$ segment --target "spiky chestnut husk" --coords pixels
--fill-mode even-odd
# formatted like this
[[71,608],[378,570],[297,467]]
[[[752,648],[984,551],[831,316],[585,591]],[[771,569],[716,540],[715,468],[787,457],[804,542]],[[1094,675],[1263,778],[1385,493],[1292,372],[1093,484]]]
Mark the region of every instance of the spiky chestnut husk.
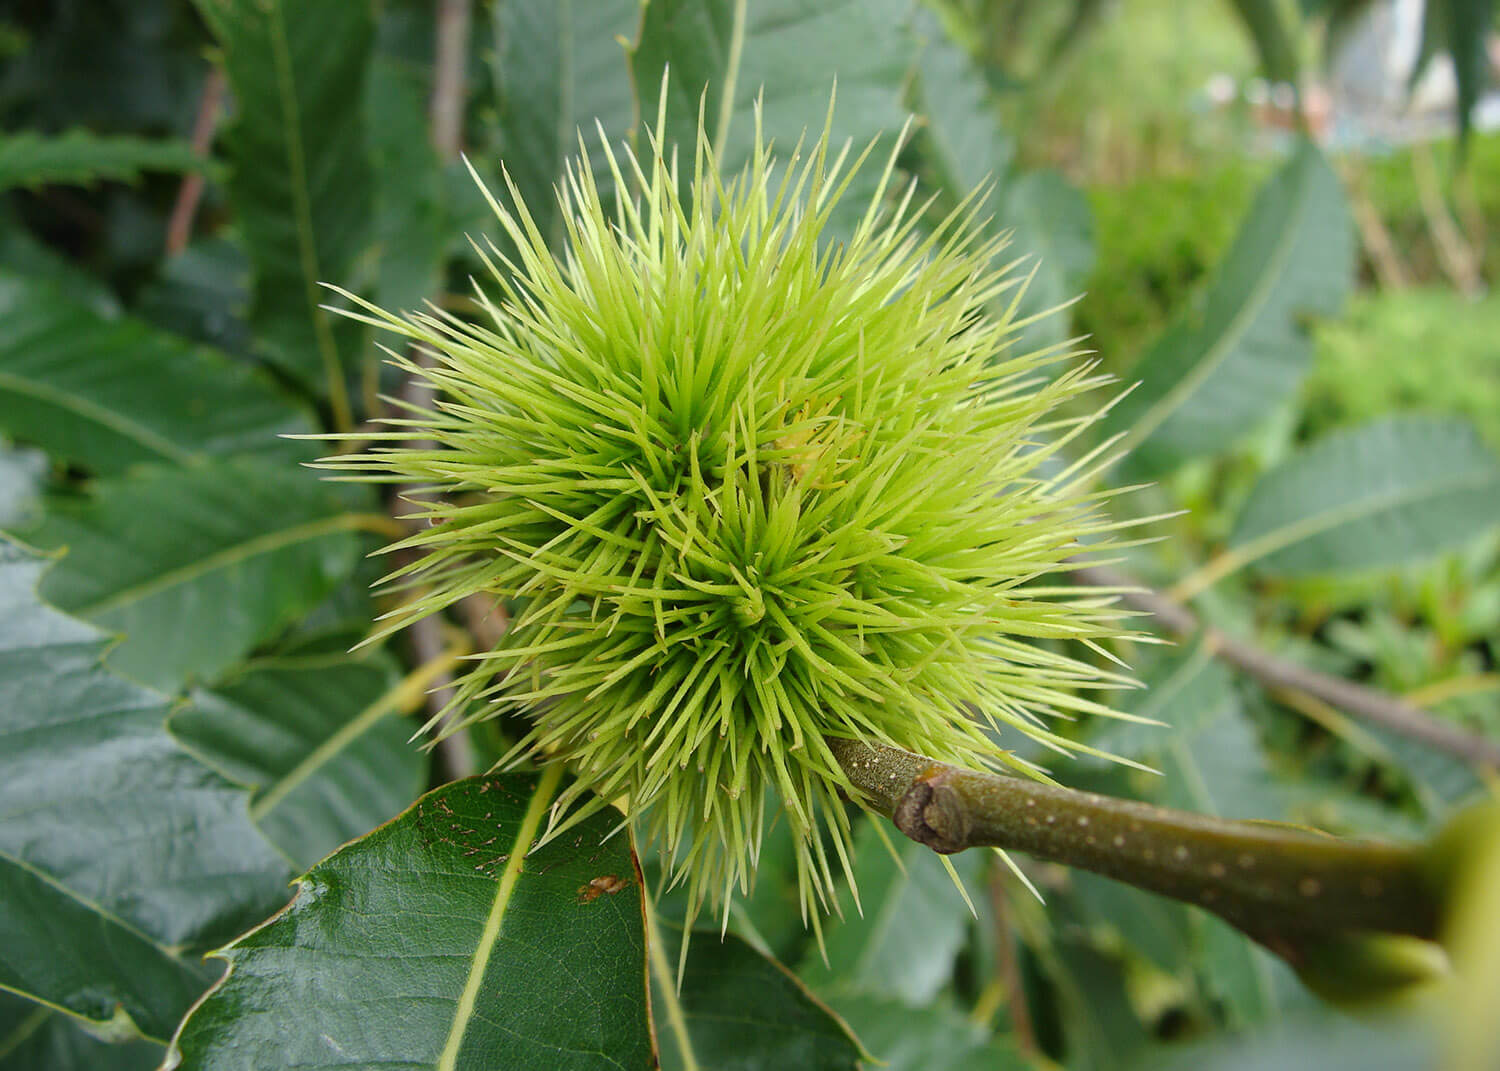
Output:
[[795,832],[804,916],[827,910],[835,872],[849,869],[848,781],[825,741],[836,736],[870,739],[953,763],[1036,770],[998,746],[992,734],[1003,726],[1064,750],[1043,715],[1104,708],[1078,693],[1119,680],[1038,640],[1096,641],[1117,631],[1108,601],[1036,581],[1067,570],[1083,539],[1110,531],[1087,487],[1097,453],[1064,467],[1058,452],[1091,418],[1058,418],[1057,407],[1099,382],[1061,350],[1016,353],[1015,301],[1025,281],[967,203],[927,232],[911,185],[896,190],[894,151],[848,240],[830,236],[830,218],[871,149],[851,164],[823,138],[777,167],[756,120],[755,149],[743,172],[725,180],[701,128],[687,191],[656,131],[643,158],[601,147],[619,197],[607,210],[585,150],[559,191],[567,242],[556,258],[512,185],[510,206],[489,199],[513,253],[480,249],[491,278],[476,288],[482,323],[438,311],[397,317],[348,294],[368,322],[414,340],[431,362],[395,361],[432,385],[440,400],[374,432],[375,448],[327,461],[353,478],[421,485],[438,494],[415,502],[426,529],[395,546],[419,555],[390,578],[416,593],[388,624],[395,629],[475,595],[518,602],[522,608],[502,640],[461,679],[453,706],[462,725],[507,709],[524,712],[533,726],[512,755],[567,762],[577,776],[557,812],[624,801],[698,905],[748,888],[773,798]]

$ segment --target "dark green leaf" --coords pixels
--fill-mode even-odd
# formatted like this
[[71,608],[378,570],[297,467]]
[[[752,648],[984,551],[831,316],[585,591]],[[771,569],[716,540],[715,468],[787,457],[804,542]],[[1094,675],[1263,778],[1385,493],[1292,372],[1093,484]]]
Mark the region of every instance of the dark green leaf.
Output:
[[[985,77],[965,53],[929,23],[917,78],[918,105],[925,117],[921,142],[937,176],[955,204],[989,180],[995,185],[985,205],[992,216],[988,225],[995,233],[1011,231],[1012,242],[1002,257],[1027,258],[1021,271],[1035,271],[1016,313],[1022,318],[1048,312],[1077,297],[1094,262],[1092,216],[1085,196],[1060,175],[1049,171],[1016,172],[1012,167],[1013,142],[1000,126]],[[1058,312],[1024,328],[1027,345],[1039,347],[1063,342],[1071,333],[1068,313]]]
[[1354,233],[1339,180],[1317,149],[1305,143],[1262,191],[1198,309],[1174,323],[1129,373],[1140,385],[1111,411],[1102,430],[1127,435],[1133,472],[1162,472],[1193,456],[1219,449],[1260,421],[1296,390],[1310,362],[1311,350],[1301,319],[1308,315],[1330,315],[1338,310],[1353,281]]
[[330,391],[337,407],[343,389],[343,367],[354,358],[349,340],[320,306],[329,299],[322,282],[347,283],[350,270],[371,238],[373,176],[359,96],[365,81],[374,29],[369,0],[296,4],[289,0],[194,0],[219,42],[237,114],[225,137],[232,170],[228,183],[232,204],[254,268],[251,323],[269,358],[306,384]]
[[109,656],[112,666],[148,684],[171,691],[188,679],[209,680],[322,599],[354,569],[362,543],[358,531],[372,519],[346,510],[351,497],[300,468],[236,459],[182,469],[149,468],[120,479],[98,482],[90,499],[81,503],[56,501],[28,537],[47,549],[67,547],[67,555],[46,577],[42,594],[60,607],[125,637]]
[[49,285],[0,272],[0,316],[7,328],[0,342],[0,430],[44,448],[56,460],[108,475],[147,460],[191,465],[214,455],[255,452],[289,459],[309,456],[309,449],[276,436],[311,430],[305,414],[247,368],[219,354],[128,318],[106,319]]
[[1233,5],[1255,45],[1262,69],[1267,78],[1275,82],[1295,83],[1298,77],[1299,61],[1296,42],[1290,29],[1283,20],[1283,5],[1277,0],[1233,0]]
[[1055,991],[1056,1013],[1061,1021],[1068,1068],[1078,1071],[1117,1071],[1122,1067],[1129,1067],[1148,1037],[1128,998],[1121,966],[1085,943],[1059,940],[1037,949],[1042,968]]
[[[810,953],[798,973],[822,994],[857,993],[895,998],[913,1006],[929,1003],[948,982],[972,921],[970,911],[938,856],[926,847],[893,832],[888,834],[901,858],[899,863],[884,846],[872,821],[864,823],[855,838],[856,868],[862,914],[844,897],[844,918],[828,926],[826,940],[827,964],[815,950]],[[971,897],[977,895],[984,853],[972,851],[950,857]]]
[[[662,0],[647,5],[639,45],[631,59],[643,119],[655,123],[663,70],[669,68],[668,137],[686,151],[695,144],[700,98],[705,100],[705,126],[725,173],[733,174],[747,162],[754,142],[753,104],[764,94],[764,131],[784,160],[804,133],[812,140],[823,130],[837,73],[837,105],[830,141],[834,145],[851,138],[855,154],[883,133],[887,152],[907,115],[900,99],[915,56],[915,40],[904,24],[911,7],[902,0],[836,0],[818,5],[797,0]],[[872,187],[883,161],[869,162],[848,196],[850,211],[862,211],[858,189]]]
[[240,244],[221,234],[193,241],[181,252],[165,260],[158,274],[137,296],[133,307],[136,315],[165,330],[204,343],[242,358],[252,358],[252,342],[244,313],[249,301],[249,261]]
[[560,182],[565,161],[578,155],[580,130],[588,142],[601,192],[607,196],[612,187],[602,153],[597,150],[596,119],[612,139],[622,139],[634,125],[635,113],[625,42],[635,41],[643,14],[640,0],[596,0],[584,6],[575,0],[511,0],[493,7],[497,39],[495,79],[500,93],[499,135],[501,160],[542,232],[555,247],[564,234],[553,187]]
[[296,898],[284,912],[223,950],[232,967],[227,977],[187,1018],[172,1046],[183,1071],[205,1068],[439,1068],[455,1071],[646,1069],[651,1065],[641,887],[638,868],[625,835],[603,841],[619,818],[603,812],[527,855],[545,821],[558,774],[555,769],[537,778],[519,775],[463,780],[429,793],[405,814],[317,865],[302,879]]
[[941,181],[955,197],[962,198],[988,181],[1002,187],[1010,174],[1015,147],[1013,140],[1001,126],[988,84],[979,68],[964,51],[945,36],[934,15],[923,20],[923,37],[915,89],[917,109],[926,119],[921,130],[922,144]]
[[1494,24],[1494,0],[1425,0],[1423,7],[1422,39],[1409,81],[1413,88],[1426,72],[1430,61],[1441,51],[1446,51],[1453,64],[1453,73],[1457,88],[1457,114],[1462,148],[1466,144],[1472,125],[1474,108],[1484,90],[1492,62],[1488,44]]
[[857,1071],[861,1052],[845,1025],[807,991],[785,968],[758,953],[738,937],[705,930],[693,934],[680,994],[673,990],[680,932],[660,925],[663,947],[653,953],[653,1010],[663,1071],[684,1071],[695,1066],[703,1071],[778,1071],[791,1068],[808,1071]]
[[417,310],[440,289],[442,264],[451,234],[451,222],[444,203],[444,174],[428,132],[427,103],[431,89],[426,71],[382,55],[372,62],[367,95],[376,179],[376,232],[378,265],[372,300],[389,310]]
[[644,118],[655,118],[663,69],[670,67],[669,139],[688,147],[695,141],[700,99],[706,92],[705,125],[725,171],[735,172],[747,161],[754,141],[753,105],[764,95],[766,133],[787,154],[804,131],[814,138],[824,125],[836,71],[838,104],[832,142],[851,138],[857,151],[879,134],[894,135],[906,118],[900,96],[915,54],[914,41],[902,22],[909,9],[899,0],[838,0],[823,4],[778,0],[750,4],[728,0],[669,0],[648,5],[638,47],[631,59]]
[[1494,24],[1494,0],[1443,0],[1448,22],[1447,33],[1458,89],[1458,113],[1461,138],[1466,139],[1472,125],[1474,109],[1484,89],[1494,61],[1490,49]]
[[0,134],[0,192],[19,187],[33,188],[46,185],[87,185],[102,181],[134,181],[142,172],[163,171],[173,172],[201,170],[208,162],[194,153],[189,143],[171,139],[150,140],[129,136],[102,136],[79,129],[57,136],[45,136],[30,130]]
[[67,1016],[53,1009],[0,992],[0,1071],[156,1071],[164,1053],[160,1046],[144,1041],[113,1043],[102,1041],[86,1033]]
[[119,315],[122,307],[118,297],[108,286],[77,263],[35,238],[27,229],[10,219],[0,216],[0,265],[8,275],[37,283],[46,282],[75,302],[86,306],[93,314],[111,319]]
[[93,628],[41,604],[34,590],[44,563],[8,543],[0,543],[0,741],[0,978],[0,987],[41,999],[128,1038],[136,1031],[163,1040],[212,975],[194,959],[182,957],[182,949],[221,939],[249,924],[285,897],[286,865],[250,824],[246,795],[180,749],[165,731],[166,698],[113,676],[100,664],[105,641]]
[[1500,462],[1465,420],[1420,417],[1393,417],[1326,436],[1264,476],[1245,503],[1230,539],[1230,553],[1238,562],[1253,562],[1260,571],[1277,575],[1308,575],[1389,567],[1420,559],[1459,545],[1500,524]]
[[310,654],[260,659],[230,681],[193,693],[190,706],[173,714],[170,727],[177,736],[231,778],[257,790],[250,812],[267,836],[300,867],[310,866],[333,850],[396,815],[415,799],[427,780],[426,754],[408,740],[414,727],[398,715],[422,698],[422,687],[400,686],[388,663],[377,659],[357,661],[345,655]]

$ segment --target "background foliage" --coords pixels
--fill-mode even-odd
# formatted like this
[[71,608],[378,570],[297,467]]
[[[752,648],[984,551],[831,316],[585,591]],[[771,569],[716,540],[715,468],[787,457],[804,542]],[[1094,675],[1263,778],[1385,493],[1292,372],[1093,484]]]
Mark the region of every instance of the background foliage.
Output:
[[[1045,907],[996,859],[970,852],[954,859],[978,910],[971,916],[936,857],[912,843],[887,854],[872,823],[860,830],[862,912],[847,904],[820,954],[797,918],[789,841],[771,831],[756,892],[719,934],[698,934],[675,989],[681,905],[622,837],[588,853],[561,841],[519,866],[544,803],[531,774],[473,777],[504,751],[516,727],[491,724],[435,757],[406,741],[455,659],[504,623],[495,614],[357,649],[379,612],[366,553],[400,531],[400,507],[361,485],[328,485],[302,466],[317,448],[281,435],[358,427],[402,389],[366,332],[324,310],[330,281],[400,309],[428,300],[464,314],[471,236],[495,236],[456,151],[493,179],[503,162],[550,236],[563,232],[548,195],[581,127],[636,138],[669,66],[674,122],[690,123],[707,86],[711,130],[729,121],[728,165],[742,156],[751,104],[763,90],[769,131],[785,144],[821,119],[837,73],[836,134],[860,142],[920,117],[903,161],[946,206],[990,180],[993,223],[1036,260],[1029,311],[1087,296],[1027,330],[1036,344],[1087,334],[1106,368],[1141,384],[1110,420],[1135,451],[1115,477],[1157,481],[1117,507],[1163,517],[1127,564],[1138,577],[1192,601],[1203,622],[1313,667],[1405,697],[1445,723],[1500,740],[1500,304],[1489,294],[1500,222],[1500,138],[1473,132],[1459,171],[1453,143],[1327,151],[1266,124],[1250,102],[1209,111],[1199,90],[1211,74],[1287,76],[1318,67],[1319,44],[1369,4],[821,0],[495,0],[473,4],[411,0],[5,0],[0,18],[0,466],[0,927],[0,1069],[147,1068],[173,1052],[189,1067],[345,1066],[398,1059],[420,1066],[602,1067],[753,1068],[1016,1068],[1433,1066],[1429,1033],[1404,1021],[1356,1022],[1318,1003],[1279,962],[1209,915],[1106,880],[1019,860]],[[1080,722],[1067,731],[1163,771],[1159,778],[1083,760],[1054,766],[1064,783],[1226,816],[1294,820],[1339,833],[1407,837],[1429,832],[1481,786],[1465,763],[1300,693],[1234,672],[1190,635],[1179,647],[1124,650],[1147,686],[1121,702],[1167,729]],[[1489,2],[1431,3],[1429,50],[1453,55],[1465,103],[1482,88]]]

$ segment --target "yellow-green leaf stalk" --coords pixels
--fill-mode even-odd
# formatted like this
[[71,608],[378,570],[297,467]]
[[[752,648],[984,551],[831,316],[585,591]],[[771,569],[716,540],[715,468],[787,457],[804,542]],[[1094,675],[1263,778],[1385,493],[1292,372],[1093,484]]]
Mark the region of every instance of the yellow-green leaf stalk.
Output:
[[1109,601],[1050,581],[1111,528],[1088,485],[1100,453],[1066,464],[1058,453],[1092,418],[1059,416],[1059,407],[1101,381],[1062,348],[1029,353],[1019,343],[1015,304],[1025,280],[970,200],[932,229],[891,153],[851,235],[830,234],[830,218],[868,156],[830,151],[827,135],[777,164],[757,122],[755,149],[742,172],[724,177],[701,129],[684,184],[659,118],[640,156],[601,146],[618,198],[605,198],[586,159],[569,167],[560,193],[566,245],[554,255],[515,188],[490,202],[508,243],[480,248],[489,275],[475,285],[483,315],[470,322],[439,310],[398,316],[352,297],[370,323],[411,339],[432,362],[396,361],[436,389],[437,403],[384,424],[370,450],[329,460],[354,478],[420,485],[437,493],[413,504],[428,527],[398,544],[418,557],[392,577],[417,593],[388,623],[396,629],[475,594],[520,604],[510,631],[461,678],[454,704],[463,724],[508,710],[524,713],[532,727],[511,757],[565,762],[577,777],[561,802],[590,809],[621,799],[698,906],[706,897],[724,905],[751,880],[773,797],[797,838],[804,915],[828,910],[835,874],[849,871],[848,779],[829,741],[870,740],[957,764],[1041,773],[1005,751],[1006,735],[1019,732],[1060,750],[1074,746],[1047,727],[1054,713],[1103,710],[1087,693],[1121,681],[1045,641],[1094,642],[1117,632]]

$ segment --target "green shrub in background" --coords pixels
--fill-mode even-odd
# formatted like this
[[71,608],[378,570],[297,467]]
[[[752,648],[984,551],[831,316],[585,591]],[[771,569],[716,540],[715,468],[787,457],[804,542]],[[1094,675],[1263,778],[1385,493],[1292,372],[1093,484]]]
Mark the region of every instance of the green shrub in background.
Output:
[[1395,410],[1464,414],[1492,444],[1500,445],[1500,297],[1472,299],[1442,288],[1426,287],[1403,291],[1369,292],[1357,295],[1342,318],[1319,324],[1315,332],[1317,357],[1307,384],[1302,413],[1302,434],[1315,437],[1336,426],[1355,424]]
[[1233,163],[1187,174],[1142,176],[1122,185],[1096,185],[1088,191],[1093,218],[1097,260],[1086,284],[1086,299],[1076,308],[1075,323],[1112,370],[1124,375],[1144,345],[1187,302],[1223,254],[1270,165],[1262,162]]

